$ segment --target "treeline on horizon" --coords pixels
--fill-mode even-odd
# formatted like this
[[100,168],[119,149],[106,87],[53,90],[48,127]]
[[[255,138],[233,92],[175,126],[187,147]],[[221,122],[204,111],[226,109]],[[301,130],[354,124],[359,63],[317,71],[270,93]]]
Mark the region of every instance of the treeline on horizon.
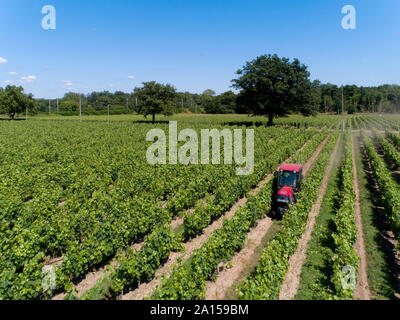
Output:
[[[85,95],[68,91],[59,101],[59,115],[71,115],[79,113],[80,98],[82,103],[82,113],[87,114],[106,114],[109,109],[111,114],[119,114],[137,112],[140,107],[140,101],[134,93],[127,93],[120,91],[112,92],[105,91],[101,92],[94,92]],[[346,112],[350,114],[360,112],[400,113],[400,85],[383,85],[376,87],[359,87],[355,85],[345,85],[343,89],[345,108]],[[247,108],[238,102],[241,93],[236,94],[231,90],[218,95],[212,90],[208,89],[201,94],[195,94],[188,92],[176,92],[174,113],[186,112],[216,114],[248,114]],[[322,113],[340,113],[342,105],[342,88],[332,84],[323,84],[316,79],[312,84],[312,102],[317,110]],[[45,99],[35,99],[35,107],[33,112],[57,112],[57,103],[55,99],[51,100]]]

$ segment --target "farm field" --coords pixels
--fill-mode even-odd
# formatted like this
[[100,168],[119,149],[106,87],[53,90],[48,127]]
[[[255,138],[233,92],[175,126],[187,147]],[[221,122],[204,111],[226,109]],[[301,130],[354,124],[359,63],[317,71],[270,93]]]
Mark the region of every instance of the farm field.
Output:
[[[0,300],[140,300],[144,299],[171,300],[342,300],[394,300],[400,298],[400,256],[398,243],[400,235],[400,115],[355,114],[345,116],[343,129],[342,116],[321,114],[316,117],[291,116],[276,119],[274,126],[266,127],[267,118],[236,115],[180,115],[159,118],[155,124],[138,115],[84,116],[81,123],[79,117],[37,116],[25,121],[0,121]],[[200,135],[203,129],[254,130],[254,170],[248,175],[236,175],[239,163],[194,165],[176,164],[149,164],[145,154],[151,143],[146,141],[147,132],[156,128],[168,133],[170,121],[177,121],[179,131],[190,127]],[[283,162],[303,164],[304,182],[295,202],[281,218],[273,213],[274,173]],[[242,152],[246,150],[247,140],[242,138]],[[171,150],[168,142],[166,152]]]

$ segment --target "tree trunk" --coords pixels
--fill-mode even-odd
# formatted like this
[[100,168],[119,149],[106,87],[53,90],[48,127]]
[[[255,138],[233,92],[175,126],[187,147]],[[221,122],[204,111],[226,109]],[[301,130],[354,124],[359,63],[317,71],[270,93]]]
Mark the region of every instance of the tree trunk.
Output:
[[273,114],[269,114],[268,117],[268,121],[267,126],[271,126],[275,125],[273,123],[274,116]]
[[155,112],[153,112],[152,115],[152,121],[154,125],[155,122]]

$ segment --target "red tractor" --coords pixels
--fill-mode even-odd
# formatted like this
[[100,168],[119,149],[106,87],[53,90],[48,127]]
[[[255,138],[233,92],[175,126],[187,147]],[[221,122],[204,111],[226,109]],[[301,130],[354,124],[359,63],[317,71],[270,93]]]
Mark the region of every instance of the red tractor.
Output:
[[297,194],[301,188],[302,183],[304,178],[303,173],[303,166],[295,164],[282,164],[278,171],[274,173],[275,179],[274,185],[276,189],[274,191],[275,198],[274,201],[274,210],[277,214],[282,215],[289,209],[289,206],[295,203],[297,199]]

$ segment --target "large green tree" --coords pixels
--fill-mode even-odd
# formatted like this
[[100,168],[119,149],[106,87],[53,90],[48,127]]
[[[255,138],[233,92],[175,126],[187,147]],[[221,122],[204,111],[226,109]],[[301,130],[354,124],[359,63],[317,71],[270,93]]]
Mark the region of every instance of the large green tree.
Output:
[[312,90],[311,83],[309,79],[310,74],[307,70],[306,66],[302,64],[296,58],[292,62],[287,58],[281,58],[276,55],[262,55],[252,61],[247,63],[242,69],[237,71],[238,78],[233,80],[233,87],[241,90],[237,100],[240,105],[239,110],[245,110],[250,114],[268,116],[268,124],[272,126],[274,118],[288,115],[292,111],[299,112],[306,116],[315,114],[316,112],[312,97]]
[[150,82],[143,82],[143,88],[136,87],[133,92],[138,99],[138,105],[136,110],[139,114],[143,114],[145,116],[152,115],[152,120],[154,124],[155,121],[155,115],[158,114],[169,115],[173,114],[174,105],[176,102],[176,96],[177,98],[176,90],[174,87],[168,84],[164,85],[154,81]]
[[12,86],[8,85],[5,89],[0,91],[0,113],[7,114],[14,120],[16,114],[24,112],[28,108],[33,110],[34,104],[33,99],[31,95],[27,95],[22,92],[24,91],[23,87]]

